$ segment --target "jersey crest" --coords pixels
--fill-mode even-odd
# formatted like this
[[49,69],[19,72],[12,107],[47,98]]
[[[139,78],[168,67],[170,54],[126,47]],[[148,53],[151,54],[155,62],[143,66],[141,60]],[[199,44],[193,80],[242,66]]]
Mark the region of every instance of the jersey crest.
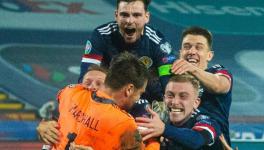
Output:
[[143,56],[138,59],[148,68],[150,68],[152,66],[153,62],[153,61],[150,57],[144,56]]

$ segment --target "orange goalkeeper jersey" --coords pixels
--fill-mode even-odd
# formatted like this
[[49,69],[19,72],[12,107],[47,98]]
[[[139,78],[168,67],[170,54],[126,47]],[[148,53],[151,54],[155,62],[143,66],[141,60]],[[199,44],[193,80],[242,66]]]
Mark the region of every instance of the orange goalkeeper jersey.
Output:
[[133,149],[141,149],[143,146],[141,137],[139,133],[136,128],[136,124],[133,118],[126,112],[122,110],[110,100],[111,98],[104,93],[99,91],[95,93],[90,91],[86,89],[81,85],[70,85],[65,88],[58,94],[59,108],[60,115],[58,120],[60,127],[61,136],[60,137],[60,142],[56,145],[52,148],[54,149],[64,150],[72,141],[79,145],[91,146],[95,150],[104,150],[108,149],[110,150]]

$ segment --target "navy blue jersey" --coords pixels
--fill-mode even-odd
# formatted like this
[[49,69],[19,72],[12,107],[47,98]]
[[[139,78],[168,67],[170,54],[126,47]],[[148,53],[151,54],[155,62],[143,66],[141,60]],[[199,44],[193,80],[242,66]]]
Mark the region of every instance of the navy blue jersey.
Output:
[[149,100],[143,99],[139,99],[139,100],[135,102],[135,103],[129,112],[134,118],[139,117],[143,117],[150,118],[151,116],[149,112],[147,110],[148,107],[150,107],[150,105],[148,101]]
[[219,74],[225,76],[229,79],[231,83],[231,87],[229,91],[227,93],[223,94],[213,94],[209,92],[204,88],[202,88],[201,103],[199,109],[203,113],[211,117],[217,121],[220,125],[222,131],[226,139],[230,146],[229,128],[229,124],[228,120],[229,116],[229,112],[231,104],[232,98],[232,89],[233,83],[232,74],[226,69],[222,66],[217,64],[206,70],[208,72],[215,74]]
[[218,137],[221,134],[219,124],[208,116],[201,114],[200,114],[199,110],[196,110],[193,114],[190,119],[181,126],[175,126],[170,123],[165,125],[165,129],[163,135],[164,139],[162,143],[161,144],[161,150],[190,150],[194,149],[201,150],[223,150],[222,144],[221,143]]
[[170,44],[165,40],[163,35],[158,31],[148,25],[145,25],[144,32],[140,39],[134,43],[130,44],[125,43],[125,42],[119,31],[118,24],[115,22],[111,22],[97,27],[93,32],[91,38],[87,42],[82,60],[80,77],[79,82],[81,81],[88,68],[90,64],[99,64],[105,67],[108,67],[113,56],[125,51],[135,54],[149,69],[152,75],[151,80],[148,85],[146,91],[143,95],[142,99],[143,98],[150,100],[162,100],[163,91],[166,85],[169,78],[170,70],[171,65],[175,59],[175,51],[173,51]]

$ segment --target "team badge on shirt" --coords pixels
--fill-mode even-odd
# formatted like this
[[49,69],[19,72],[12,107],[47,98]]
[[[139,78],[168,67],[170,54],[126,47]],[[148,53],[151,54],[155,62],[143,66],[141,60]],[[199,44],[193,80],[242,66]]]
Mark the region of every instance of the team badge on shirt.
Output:
[[150,68],[151,67],[153,63],[152,59],[146,56],[142,56],[142,57],[138,59],[142,62],[143,62],[144,65],[148,68]]
[[85,48],[85,54],[89,54],[91,52],[92,46],[91,42],[88,40],[87,40]]
[[160,48],[161,50],[166,53],[169,54],[171,53],[172,49],[171,45],[167,42],[166,42],[162,44],[161,43]]

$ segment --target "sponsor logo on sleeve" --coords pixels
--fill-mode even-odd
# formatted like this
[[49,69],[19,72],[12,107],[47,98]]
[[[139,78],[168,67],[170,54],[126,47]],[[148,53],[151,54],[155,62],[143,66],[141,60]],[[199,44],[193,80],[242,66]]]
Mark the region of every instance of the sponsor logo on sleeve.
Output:
[[85,48],[85,54],[89,54],[91,52],[92,46],[91,42],[88,40],[87,40]]
[[170,55],[171,56],[164,57],[162,58],[162,62],[165,63],[172,63],[176,60],[176,56]]

